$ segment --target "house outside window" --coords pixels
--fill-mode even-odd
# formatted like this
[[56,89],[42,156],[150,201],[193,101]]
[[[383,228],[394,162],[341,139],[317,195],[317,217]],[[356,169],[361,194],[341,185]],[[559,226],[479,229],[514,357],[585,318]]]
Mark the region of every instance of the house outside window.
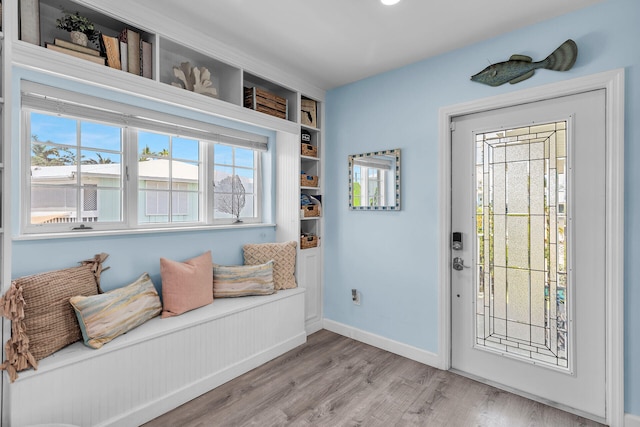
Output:
[[[88,96],[75,94],[68,103],[57,98],[23,92],[23,135],[25,164],[22,231],[26,233],[46,233],[67,232],[75,229],[124,230],[133,228],[228,224],[236,222],[261,222],[261,152],[267,150],[266,137],[188,120],[162,114],[141,110],[131,115],[131,107],[107,101],[99,102]],[[118,110],[119,106],[130,111],[126,115]],[[53,90],[57,94],[67,95],[67,91]],[[42,85],[30,84],[44,91]],[[93,110],[91,104],[100,105]]]
[[139,200],[138,219],[139,223],[153,223],[200,222],[200,188],[199,181],[201,165],[200,154],[200,141],[145,131],[137,131],[138,147],[138,176]]
[[[119,127],[51,114],[33,112],[28,115],[27,125],[30,137],[30,157],[31,205],[30,224],[48,224],[98,222],[122,222],[123,181],[121,172],[122,146],[121,130]],[[100,204],[106,208],[98,213],[97,207]]]

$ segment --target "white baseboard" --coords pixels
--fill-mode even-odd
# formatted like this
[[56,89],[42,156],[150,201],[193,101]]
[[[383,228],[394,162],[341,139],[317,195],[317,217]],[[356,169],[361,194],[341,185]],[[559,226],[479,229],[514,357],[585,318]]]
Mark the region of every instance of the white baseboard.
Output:
[[640,416],[627,413],[626,413],[624,417],[624,427],[640,427]]
[[323,329],[323,321],[324,320],[320,319],[312,322],[307,321],[307,322],[305,326],[306,334],[310,335]]
[[442,370],[444,365],[441,357],[437,354],[393,340],[388,338],[355,328],[351,326],[330,320],[324,319],[324,328],[328,330],[336,333],[390,352]]

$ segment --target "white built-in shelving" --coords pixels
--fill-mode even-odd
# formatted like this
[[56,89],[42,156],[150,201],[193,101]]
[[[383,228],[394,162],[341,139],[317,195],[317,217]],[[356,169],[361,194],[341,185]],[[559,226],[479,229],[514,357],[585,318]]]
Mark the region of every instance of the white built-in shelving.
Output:
[[[297,275],[299,285],[305,288],[307,333],[321,329],[322,319],[322,237],[324,216],[301,218],[299,194],[305,193],[322,200],[323,190],[323,134],[324,92],[300,76],[282,69],[276,64],[259,60],[190,27],[188,23],[177,22],[165,14],[160,6],[152,9],[139,6],[134,2],[116,2],[105,0],[28,0],[38,2],[40,43],[29,43],[20,39],[19,20],[19,2],[5,2],[5,22],[11,23],[2,51],[3,87],[11,87],[11,71],[15,66],[90,86],[108,89],[112,92],[130,94],[146,99],[275,131],[276,197],[276,237],[278,241],[300,240],[302,234],[313,234],[319,238],[317,247],[298,250]],[[141,39],[152,45],[152,66],[151,79],[48,49],[44,46],[58,38],[69,39],[68,32],[56,28],[56,19],[63,17],[63,11],[77,12],[93,21],[100,32],[115,37],[125,28],[137,32]],[[202,95],[171,85],[179,82],[173,70],[184,62],[209,69],[211,81],[217,92],[217,97]],[[257,87],[287,100],[287,107],[284,119],[244,107],[244,87]],[[302,100],[314,100],[317,104],[316,126],[306,126],[301,119]],[[311,142],[318,150],[318,156],[301,156],[301,134],[303,129],[311,133]],[[9,238],[3,237],[2,252],[4,288],[11,275],[7,260],[10,255]],[[300,187],[300,171],[319,177],[317,187]],[[0,164],[0,177],[3,181],[3,201],[5,206],[11,187],[4,178],[7,172]],[[2,208],[2,225],[7,224],[7,208]],[[10,155],[10,147],[4,147],[2,161]],[[5,128],[1,134],[8,141],[12,134]],[[10,126],[10,121],[5,117],[1,124]],[[10,48],[7,56],[7,42]]]

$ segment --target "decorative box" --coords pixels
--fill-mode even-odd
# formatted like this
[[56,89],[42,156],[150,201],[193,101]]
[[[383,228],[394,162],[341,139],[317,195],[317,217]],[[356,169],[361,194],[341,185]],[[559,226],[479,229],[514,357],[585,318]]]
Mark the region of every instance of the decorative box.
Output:
[[308,130],[304,129],[302,130],[301,131],[301,143],[305,144],[306,143],[310,143],[311,141],[311,134]]
[[317,105],[316,101],[304,98],[301,98],[301,124],[312,127],[317,128]]
[[283,119],[287,119],[287,99],[286,99],[262,89],[255,87],[244,87],[244,105],[245,107]]

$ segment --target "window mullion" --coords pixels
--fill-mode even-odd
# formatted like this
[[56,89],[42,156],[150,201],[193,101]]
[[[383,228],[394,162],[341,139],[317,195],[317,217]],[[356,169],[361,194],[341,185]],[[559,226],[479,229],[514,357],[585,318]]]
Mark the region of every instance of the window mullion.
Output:
[[202,206],[202,218],[206,224],[212,224],[214,216],[214,169],[215,165],[214,152],[214,144],[209,142],[200,142],[200,155],[202,167],[201,168],[201,181],[205,187],[200,191],[203,197]]
[[82,183],[81,168],[81,120],[76,120],[76,137],[75,148],[76,152],[75,154],[76,180],[75,185],[76,189],[76,207],[77,223],[82,224],[83,222],[83,199],[82,195],[83,191]]
[[125,224],[129,227],[138,227],[138,196],[139,192],[138,173],[137,136],[137,130],[127,127],[123,129],[123,165],[122,177],[124,185],[124,200],[125,200],[123,212]]

